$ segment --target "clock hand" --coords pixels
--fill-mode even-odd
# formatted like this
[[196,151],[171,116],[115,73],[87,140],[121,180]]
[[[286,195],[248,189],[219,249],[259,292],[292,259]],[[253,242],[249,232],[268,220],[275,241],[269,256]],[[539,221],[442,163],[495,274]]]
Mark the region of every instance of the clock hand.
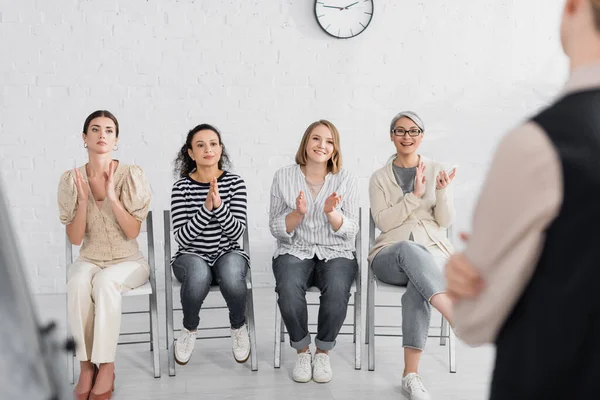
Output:
[[343,10],[343,7],[334,6],[324,5],[321,7],[328,8],[333,8],[341,10]]
[[356,2],[345,7],[344,7],[346,10],[355,5],[359,3],[358,1]]

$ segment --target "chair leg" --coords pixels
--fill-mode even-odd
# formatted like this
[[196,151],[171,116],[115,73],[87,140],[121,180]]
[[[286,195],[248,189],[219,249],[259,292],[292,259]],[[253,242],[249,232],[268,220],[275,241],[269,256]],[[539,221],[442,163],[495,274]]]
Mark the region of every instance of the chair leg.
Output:
[[151,348],[153,354],[154,378],[160,378],[161,374],[160,361],[159,334],[158,329],[158,322],[157,299],[157,292],[155,288],[150,296],[150,324]]
[[355,292],[354,309],[354,321],[355,355],[355,367],[356,371],[361,369],[362,348],[361,331],[361,317],[362,319],[361,310],[361,294],[357,291]]
[[281,315],[277,301],[277,297],[276,295],[275,308],[276,308],[275,313],[275,327],[274,350],[274,368],[280,368],[281,358],[281,343],[283,340],[282,328],[281,327],[282,323],[282,319]]
[[[67,353],[67,373],[69,381],[70,384],[74,384],[74,361],[75,351],[73,350],[68,350]],[[67,332],[69,332],[69,326],[68,328],[69,323],[68,308],[68,300],[66,300],[66,305],[65,310],[67,310],[66,315]],[[64,299],[67,299],[66,295]],[[68,338],[68,333],[67,335],[67,340]]]
[[149,309],[148,316],[149,314],[149,328],[150,338],[149,343],[150,347],[150,351],[153,352],[153,337],[152,322],[152,318],[151,305],[152,303],[150,295],[149,298],[149,305],[148,303]]
[[256,334],[254,313],[253,300],[253,292],[251,288],[247,290],[246,314],[249,331],[251,351],[250,355],[251,359],[251,371],[258,371],[258,361],[256,341]]
[[169,376],[175,376],[176,372],[175,370],[174,347],[174,338],[173,315],[173,298],[172,287],[170,282],[166,282],[166,287],[165,291],[166,301],[166,344],[168,359],[168,366]]
[[67,350],[67,374],[69,379],[69,383],[74,385],[74,373],[75,375],[74,366],[74,359],[75,359],[73,351],[69,350],[68,352]]
[[449,336],[448,340],[449,344],[449,355],[450,373],[456,373],[456,348],[455,350],[456,342],[456,337],[454,332],[452,328],[449,328]]
[[[370,331],[369,316],[369,312],[370,314],[368,303],[365,311],[366,315],[365,338],[365,344],[369,344]],[[367,297],[368,299],[368,294]]]
[[368,274],[367,301],[367,328],[368,336],[367,340],[368,346],[368,371],[374,371],[375,367],[375,351],[374,347],[375,327],[375,284],[372,270],[369,267]]
[[448,336],[448,324],[445,318],[442,315],[441,320],[440,340],[440,346],[445,346],[446,344],[446,340]]

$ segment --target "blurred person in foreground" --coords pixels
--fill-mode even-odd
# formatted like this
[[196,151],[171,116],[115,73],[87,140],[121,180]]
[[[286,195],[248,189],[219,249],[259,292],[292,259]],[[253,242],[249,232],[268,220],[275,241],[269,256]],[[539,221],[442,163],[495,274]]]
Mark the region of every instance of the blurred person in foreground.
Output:
[[446,266],[448,291],[455,302],[454,319],[457,334],[470,345],[496,343],[497,350],[490,395],[491,400],[582,399],[598,398],[597,382],[600,375],[600,270],[597,247],[600,243],[600,209],[597,198],[600,193],[600,45],[600,0],[567,0],[561,23],[561,42],[570,62],[570,79],[556,102],[505,137],[497,150],[473,218],[473,229],[464,252],[453,255]]

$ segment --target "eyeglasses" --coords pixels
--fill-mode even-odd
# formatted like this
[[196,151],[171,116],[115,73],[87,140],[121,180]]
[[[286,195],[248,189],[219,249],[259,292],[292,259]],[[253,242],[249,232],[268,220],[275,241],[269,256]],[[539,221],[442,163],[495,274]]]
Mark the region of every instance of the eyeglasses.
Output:
[[422,130],[418,129],[414,129],[406,130],[402,128],[397,128],[392,130],[392,133],[396,136],[404,137],[408,132],[409,136],[414,137],[419,136],[422,132]]

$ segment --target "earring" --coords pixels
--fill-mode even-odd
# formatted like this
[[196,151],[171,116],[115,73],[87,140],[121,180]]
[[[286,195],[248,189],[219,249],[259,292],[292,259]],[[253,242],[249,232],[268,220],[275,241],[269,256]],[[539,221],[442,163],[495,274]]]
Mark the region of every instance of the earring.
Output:
[[113,151],[117,151],[118,149],[118,145],[117,143],[113,149]]
[[83,147],[86,148],[88,147],[87,142],[84,142],[84,143]]

